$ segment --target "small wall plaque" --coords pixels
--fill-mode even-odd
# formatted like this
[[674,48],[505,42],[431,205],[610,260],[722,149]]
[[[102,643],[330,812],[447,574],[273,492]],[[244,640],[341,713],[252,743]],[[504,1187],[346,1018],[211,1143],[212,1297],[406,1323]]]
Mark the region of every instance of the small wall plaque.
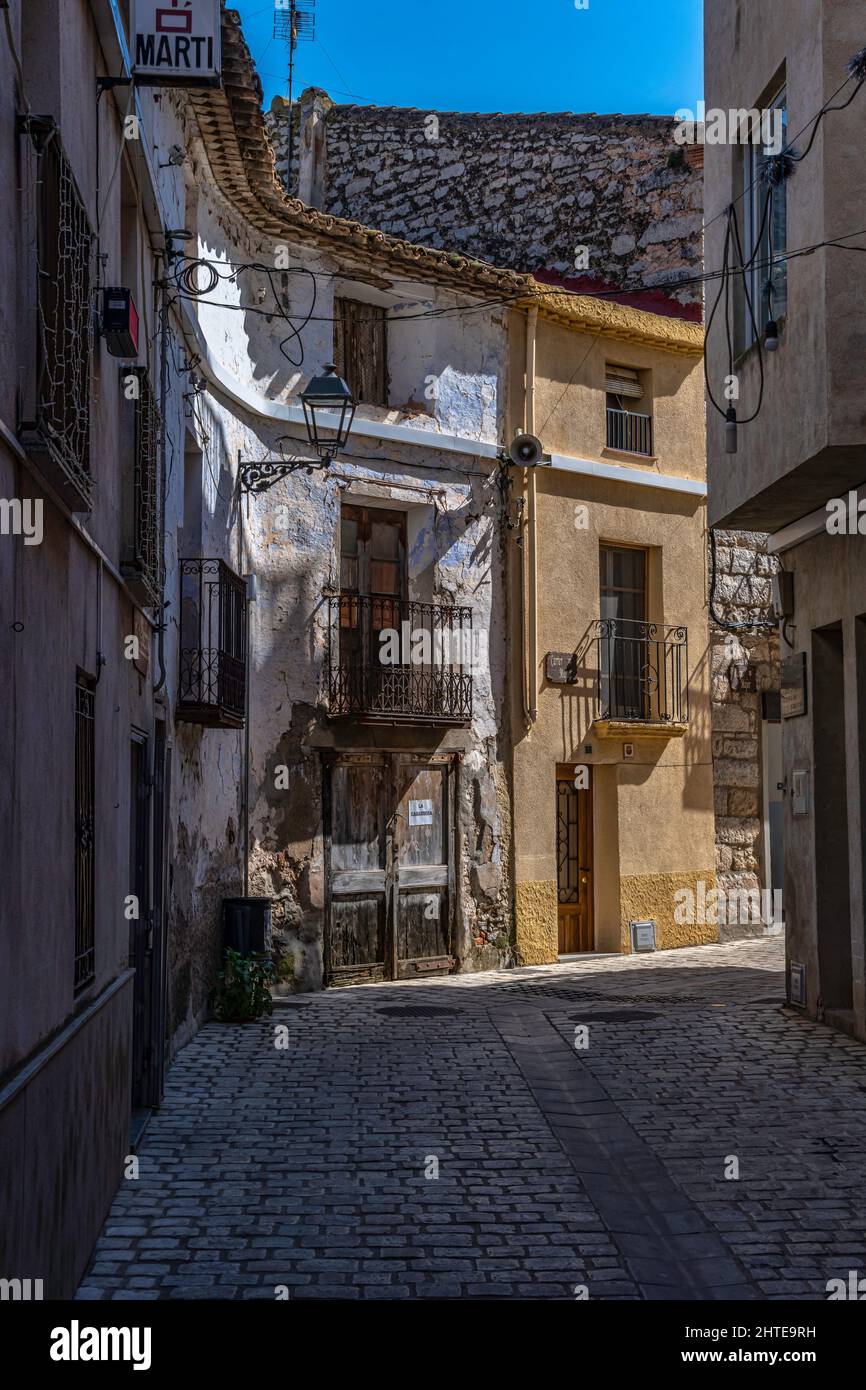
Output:
[[622,749],[623,758],[627,760],[633,759],[634,755],[634,744],[629,742],[623,744]]
[[133,617],[134,621],[134,633],[138,643],[138,655],[133,658],[133,664],[143,677],[148,675],[151,638],[151,630],[147,621],[138,609],[134,609]]
[[652,952],[656,951],[656,924],[654,920],[645,920],[643,921],[630,921],[630,927],[633,951],[637,953]]
[[431,799],[409,800],[409,826],[424,826],[433,824],[433,805]]
[[789,979],[789,997],[790,1003],[804,1007],[806,1003],[806,969],[804,964],[800,963],[790,962]]
[[806,652],[800,652],[783,660],[781,664],[781,714],[783,719],[805,715],[807,708],[806,679],[807,679]]
[[575,683],[577,678],[576,663],[576,655],[572,653],[549,652],[546,657],[545,674],[548,682],[554,684],[568,684]]

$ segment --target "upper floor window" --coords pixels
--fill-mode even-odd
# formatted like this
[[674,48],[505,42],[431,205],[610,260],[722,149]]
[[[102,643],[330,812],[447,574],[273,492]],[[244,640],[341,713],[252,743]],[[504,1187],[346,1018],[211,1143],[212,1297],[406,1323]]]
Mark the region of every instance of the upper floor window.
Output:
[[652,456],[653,451],[651,406],[641,372],[629,367],[607,364],[605,371],[606,403],[606,447],[617,451]]
[[786,90],[783,86],[764,104],[773,138],[773,144],[751,143],[744,146],[743,173],[744,236],[743,247],[746,262],[750,263],[745,282],[752,308],[751,315],[747,305],[743,304],[743,347],[749,347],[755,338],[754,318],[759,333],[763,334],[768,322],[783,317],[787,308],[787,206],[785,180],[771,181],[767,178],[768,162],[787,146],[787,107]]
[[338,374],[345,379],[358,402],[378,406],[387,406],[387,341],[385,308],[373,304],[337,297],[334,308],[334,361]]
[[90,379],[93,325],[91,300],[93,237],[83,200],[53,119],[28,116],[25,124],[32,141],[32,154],[27,161],[35,193],[35,222],[30,230],[32,306],[33,318],[25,326],[25,349],[31,362],[35,359],[35,376],[29,366],[23,380],[20,426],[26,447],[37,451],[50,480],[73,511],[89,511],[92,492],[90,464]]

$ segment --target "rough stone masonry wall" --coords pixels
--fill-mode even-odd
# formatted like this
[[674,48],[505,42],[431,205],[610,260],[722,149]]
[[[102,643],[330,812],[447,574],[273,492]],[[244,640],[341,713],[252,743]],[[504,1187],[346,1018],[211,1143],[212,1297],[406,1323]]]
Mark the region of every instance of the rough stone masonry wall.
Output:
[[[700,173],[691,167],[672,138],[673,118],[644,115],[436,113],[422,110],[334,105],[323,92],[311,88],[299,101],[297,149],[318,150],[314,202],[322,210],[431,247],[453,249],[499,266],[575,279],[582,284],[617,286],[643,291],[638,302],[648,308],[663,309],[673,283],[690,270],[700,272],[702,253],[702,186]],[[287,139],[286,104],[276,97],[267,118],[281,176],[285,178]],[[701,286],[697,283],[675,292],[674,300],[700,318]],[[325,140],[309,138],[310,123],[322,115]],[[579,264],[579,247],[588,249],[588,266]]]
[[[712,715],[716,832],[717,886],[721,891],[762,889],[760,873],[763,853],[763,803],[761,735],[761,692],[779,688],[779,632],[760,628],[731,632],[711,621],[710,638],[712,665]],[[729,623],[764,621],[770,619],[771,581],[779,566],[775,558],[766,553],[766,535],[740,531],[716,531],[715,612]],[[760,926],[720,924],[720,940],[760,934]]]

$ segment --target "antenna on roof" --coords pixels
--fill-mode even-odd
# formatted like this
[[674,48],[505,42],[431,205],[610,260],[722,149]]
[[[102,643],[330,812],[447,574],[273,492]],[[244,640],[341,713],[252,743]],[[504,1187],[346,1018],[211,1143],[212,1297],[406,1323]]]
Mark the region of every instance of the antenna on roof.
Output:
[[275,0],[273,37],[286,43],[288,50],[288,113],[286,191],[291,194],[293,151],[293,84],[295,51],[300,40],[311,40],[315,38],[315,0],[282,0]]

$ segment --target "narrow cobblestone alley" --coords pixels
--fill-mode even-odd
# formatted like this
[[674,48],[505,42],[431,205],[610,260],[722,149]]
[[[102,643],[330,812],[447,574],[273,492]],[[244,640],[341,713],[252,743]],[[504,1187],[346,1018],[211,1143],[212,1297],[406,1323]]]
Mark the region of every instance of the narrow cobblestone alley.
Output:
[[[636,957],[597,958],[566,965],[303,995],[277,1008],[272,1019],[243,1027],[208,1024],[181,1054],[170,1072],[164,1106],[150,1121],[139,1152],[140,1177],[122,1184],[78,1295],[82,1299],[230,1298],[361,1298],[824,1299],[827,1280],[866,1268],[866,1047],[783,1009],[783,951],[780,939]],[[589,1025],[588,1048],[575,1049],[575,1027]],[[275,1047],[275,1027],[288,1025],[288,1047]]]

